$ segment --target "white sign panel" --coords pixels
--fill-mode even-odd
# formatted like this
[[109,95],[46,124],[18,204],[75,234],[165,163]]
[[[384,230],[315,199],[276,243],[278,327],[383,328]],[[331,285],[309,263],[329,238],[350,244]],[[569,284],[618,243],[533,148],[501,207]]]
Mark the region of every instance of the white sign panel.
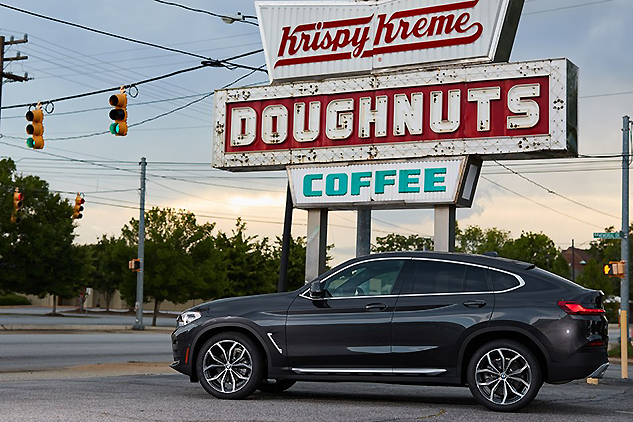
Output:
[[464,62],[479,63],[508,60],[525,0],[389,0],[385,1],[349,1],[255,2],[271,81],[346,74],[361,74],[401,66]]
[[467,161],[463,156],[457,158],[421,160],[402,162],[391,162],[311,167],[289,167],[288,171],[294,206],[301,209],[314,208],[352,209],[362,206],[374,208],[414,207],[419,208],[441,204],[455,204],[459,202],[466,206],[470,206],[479,172],[480,162]]

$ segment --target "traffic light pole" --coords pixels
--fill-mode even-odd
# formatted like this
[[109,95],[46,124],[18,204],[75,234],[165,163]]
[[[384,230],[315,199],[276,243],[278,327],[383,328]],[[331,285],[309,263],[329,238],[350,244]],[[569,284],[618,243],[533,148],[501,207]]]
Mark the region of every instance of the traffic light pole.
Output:
[[623,116],[623,141],[622,170],[622,228],[621,251],[621,258],[624,263],[624,276],[621,280],[621,287],[620,291],[621,305],[620,319],[621,323],[621,339],[622,379],[628,378],[628,355],[629,333],[628,315],[629,313],[629,300],[630,296],[629,289],[630,272],[629,259],[629,174],[630,159],[629,154],[630,130],[631,122],[629,116]]
[[20,40],[16,40],[11,37],[9,41],[6,41],[4,36],[0,36],[0,112],[1,114],[2,96],[2,88],[4,79],[8,79],[19,82],[24,82],[28,80],[27,76],[22,77],[10,73],[4,72],[4,63],[7,62],[21,60],[25,60],[29,57],[25,56],[20,56],[19,54],[15,57],[5,58],[4,55],[5,46],[10,45],[19,44],[28,42],[27,36],[25,34],[24,39]]
[[133,329],[136,330],[144,330],[145,328],[143,324],[143,306],[144,298],[143,289],[144,259],[145,222],[144,215],[146,188],[146,158],[142,157],[140,162],[141,168],[141,180],[140,203],[139,229],[138,238],[138,258],[140,261],[140,268],[137,274],[136,313],[136,320]]

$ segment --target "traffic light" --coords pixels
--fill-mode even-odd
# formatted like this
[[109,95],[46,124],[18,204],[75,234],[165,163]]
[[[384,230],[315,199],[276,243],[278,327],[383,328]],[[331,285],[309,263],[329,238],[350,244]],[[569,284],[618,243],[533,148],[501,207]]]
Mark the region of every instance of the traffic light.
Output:
[[129,269],[133,271],[134,272],[140,272],[140,259],[134,259],[130,261],[129,262]]
[[128,131],[127,122],[127,97],[124,91],[119,94],[112,95],[109,100],[110,106],[116,107],[110,111],[109,116],[114,122],[110,126],[110,132],[117,136],[126,136]]
[[43,149],[44,145],[44,141],[43,137],[44,129],[43,123],[44,117],[43,110],[40,108],[35,108],[37,109],[29,110],[26,114],[26,120],[32,123],[27,125],[26,129],[26,133],[31,136],[27,140],[27,147],[34,149]]
[[610,277],[616,277],[623,278],[625,274],[625,261],[613,261],[608,264],[605,264],[603,268],[604,274]]
[[80,219],[84,216],[80,213],[84,210],[83,204],[85,203],[85,199],[78,193],[76,198],[75,200],[75,204],[73,212],[73,219]]
[[20,223],[21,219],[18,215],[21,209],[23,204],[24,196],[22,193],[20,193],[18,188],[16,188],[14,193],[13,196],[13,208],[14,208],[13,212],[11,216],[11,223],[16,224]]

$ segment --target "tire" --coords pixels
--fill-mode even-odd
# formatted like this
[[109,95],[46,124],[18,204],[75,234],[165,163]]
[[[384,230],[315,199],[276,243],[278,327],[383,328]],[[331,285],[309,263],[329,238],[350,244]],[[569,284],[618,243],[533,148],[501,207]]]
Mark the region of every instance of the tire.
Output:
[[517,342],[509,340],[498,340],[487,343],[477,350],[470,360],[467,370],[467,377],[468,385],[473,396],[479,403],[492,410],[502,412],[516,412],[531,403],[536,396],[542,384],[542,370],[538,361],[532,352],[525,346]]
[[224,332],[211,337],[202,347],[197,357],[196,370],[199,381],[203,388],[211,395],[220,399],[241,399],[255,392],[261,383],[264,373],[264,360],[258,347],[250,337],[241,333],[233,332]]
[[272,394],[276,393],[280,393],[292,387],[296,382],[295,380],[285,380],[265,380],[259,385],[258,389],[263,392]]

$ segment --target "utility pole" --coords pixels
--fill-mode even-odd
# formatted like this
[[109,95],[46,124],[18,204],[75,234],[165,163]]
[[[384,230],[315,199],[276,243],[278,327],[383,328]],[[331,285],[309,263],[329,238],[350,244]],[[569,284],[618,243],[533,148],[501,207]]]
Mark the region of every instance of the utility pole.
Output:
[[572,252],[571,257],[571,259],[572,281],[576,282],[575,281],[575,243],[574,239],[572,239],[571,252]]
[[138,257],[140,265],[139,271],[137,273],[137,279],[136,310],[136,320],[133,329],[136,330],[144,330],[145,328],[143,324],[143,303],[144,299],[143,290],[144,258],[145,223],[144,215],[146,188],[146,169],[147,163],[145,157],[142,157],[140,162],[141,168],[141,180],[140,203],[139,231],[138,236]]
[[28,38],[26,34],[25,34],[23,39],[19,40],[15,40],[13,36],[7,41],[4,36],[0,36],[0,113],[1,115],[2,95],[2,88],[4,83],[4,79],[7,79],[18,82],[24,82],[28,80],[28,76],[26,73],[23,77],[8,73],[4,72],[4,63],[13,61],[24,60],[28,59],[28,56],[23,56],[18,52],[15,57],[5,57],[5,46],[8,45],[20,44],[28,42]]
[[629,272],[629,172],[630,160],[629,153],[630,131],[631,121],[629,116],[623,116],[623,139],[622,170],[622,228],[621,251],[621,259],[624,263],[624,276],[621,280],[621,287],[620,291],[621,305],[620,319],[621,325],[621,339],[622,379],[628,378],[628,359],[629,327],[628,320],[630,295],[629,290],[629,281],[630,277]]

